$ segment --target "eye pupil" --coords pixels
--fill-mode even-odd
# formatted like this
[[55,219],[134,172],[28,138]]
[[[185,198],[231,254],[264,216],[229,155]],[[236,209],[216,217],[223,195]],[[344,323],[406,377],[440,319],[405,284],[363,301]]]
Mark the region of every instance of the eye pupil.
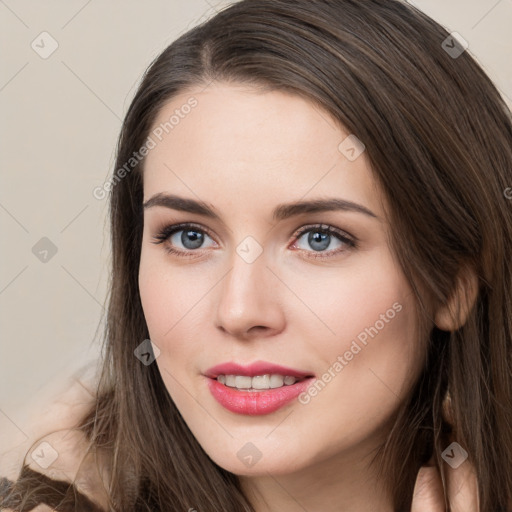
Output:
[[[184,230],[180,240],[187,249],[194,249],[200,247],[202,244],[204,235],[194,230],[190,230],[186,231]],[[192,245],[188,246],[189,243],[192,243]]]
[[[308,243],[313,244],[312,247],[315,251],[320,251],[325,250],[329,246],[330,236],[328,233],[324,233],[317,231],[311,231],[308,237]],[[314,244],[318,244],[316,243],[320,243],[320,247],[315,247]]]

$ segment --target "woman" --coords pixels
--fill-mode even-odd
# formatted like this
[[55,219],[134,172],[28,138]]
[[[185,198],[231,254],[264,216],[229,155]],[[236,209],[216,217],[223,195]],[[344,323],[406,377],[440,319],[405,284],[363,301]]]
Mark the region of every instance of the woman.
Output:
[[123,123],[113,178],[95,193],[110,192],[113,271],[102,374],[92,398],[64,437],[39,439],[16,482],[4,480],[4,507],[24,511],[43,501],[58,510],[337,511],[512,511],[512,266],[512,206],[505,192],[512,182],[512,116],[492,83],[463,47],[433,20],[403,2],[386,0],[245,0],[233,5],[172,43],[149,67]]

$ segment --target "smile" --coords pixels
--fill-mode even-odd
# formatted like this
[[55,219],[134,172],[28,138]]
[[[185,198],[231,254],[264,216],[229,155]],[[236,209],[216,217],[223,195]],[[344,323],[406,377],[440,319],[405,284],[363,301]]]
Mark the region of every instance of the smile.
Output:
[[252,415],[260,415],[269,414],[287,405],[301,394],[316,378],[310,373],[263,362],[257,362],[245,367],[234,363],[225,363],[214,367],[207,371],[205,375],[210,393],[217,402],[226,409],[237,414]]

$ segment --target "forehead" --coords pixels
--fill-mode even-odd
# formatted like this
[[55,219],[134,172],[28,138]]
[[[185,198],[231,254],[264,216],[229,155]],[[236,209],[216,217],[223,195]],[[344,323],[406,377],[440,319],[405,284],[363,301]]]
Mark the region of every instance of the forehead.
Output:
[[260,204],[267,201],[297,200],[307,195],[311,197],[339,195],[365,204],[379,210],[380,195],[364,151],[355,159],[349,159],[344,152],[347,138],[352,135],[341,127],[324,111],[300,96],[277,90],[264,92],[245,86],[220,83],[215,83],[204,89],[191,89],[176,96],[159,111],[150,134],[155,146],[149,151],[144,164],[144,200],[161,191],[196,195],[212,203],[221,198],[234,203],[237,199],[248,206],[248,200]]

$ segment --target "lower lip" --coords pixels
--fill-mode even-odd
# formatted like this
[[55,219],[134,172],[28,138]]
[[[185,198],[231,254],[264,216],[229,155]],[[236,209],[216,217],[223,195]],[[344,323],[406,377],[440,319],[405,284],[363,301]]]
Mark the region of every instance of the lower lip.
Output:
[[315,378],[311,377],[303,380],[292,385],[285,385],[281,387],[262,391],[241,391],[235,388],[228,387],[222,384],[215,379],[208,378],[208,383],[209,389],[214,398],[224,407],[231,412],[247,415],[262,415],[271,413],[279,409],[289,403],[306,390]]

